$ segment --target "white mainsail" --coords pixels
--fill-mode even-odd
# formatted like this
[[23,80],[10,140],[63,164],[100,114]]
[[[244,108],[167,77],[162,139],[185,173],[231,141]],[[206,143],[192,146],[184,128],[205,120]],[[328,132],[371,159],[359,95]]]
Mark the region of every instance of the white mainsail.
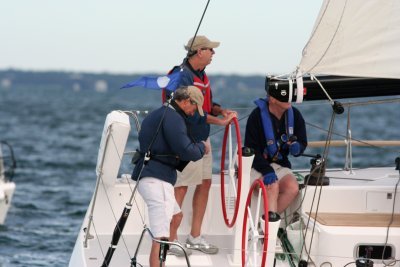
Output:
[[320,11],[310,38],[304,49],[299,69],[301,73],[349,76],[386,78],[400,78],[400,0],[325,0]]

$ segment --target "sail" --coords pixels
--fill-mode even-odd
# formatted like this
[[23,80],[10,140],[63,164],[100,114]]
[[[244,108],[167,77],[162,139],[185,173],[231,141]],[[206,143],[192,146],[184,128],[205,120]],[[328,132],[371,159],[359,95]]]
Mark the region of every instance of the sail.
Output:
[[303,54],[299,68],[302,74],[350,76],[363,77],[390,78],[400,79],[400,0],[325,0],[323,3],[310,38],[303,50]]

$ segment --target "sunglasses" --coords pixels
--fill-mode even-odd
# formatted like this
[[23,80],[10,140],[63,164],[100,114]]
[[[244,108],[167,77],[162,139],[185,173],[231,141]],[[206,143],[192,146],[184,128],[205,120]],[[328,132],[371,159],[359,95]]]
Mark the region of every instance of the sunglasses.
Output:
[[212,48],[201,48],[201,50],[211,50],[209,51],[214,52],[214,49]]

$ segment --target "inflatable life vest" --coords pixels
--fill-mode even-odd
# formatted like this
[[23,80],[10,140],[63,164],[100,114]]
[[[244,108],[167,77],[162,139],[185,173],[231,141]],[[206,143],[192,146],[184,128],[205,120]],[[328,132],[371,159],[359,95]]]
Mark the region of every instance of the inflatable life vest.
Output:
[[[270,115],[268,109],[267,99],[258,99],[253,102],[260,108],[260,110],[262,123],[265,137],[266,141],[266,149],[268,153],[267,157],[273,160],[271,161],[276,161],[280,159],[279,151],[280,147],[278,142],[275,136]],[[287,111],[286,130],[286,134],[283,134],[279,139],[284,143],[285,143],[292,138],[294,131],[294,119],[293,110],[291,106]]]
[[[193,85],[197,87],[201,90],[202,93],[204,98],[204,102],[202,107],[205,112],[210,113],[211,113],[212,107],[212,98],[211,91],[210,82],[205,72],[203,73],[204,75],[202,80],[189,69],[185,66],[185,71],[189,71],[192,76],[193,80]],[[162,90],[162,98],[163,104],[166,100],[167,91],[164,87]],[[170,74],[176,70],[180,66],[176,66],[167,74]]]

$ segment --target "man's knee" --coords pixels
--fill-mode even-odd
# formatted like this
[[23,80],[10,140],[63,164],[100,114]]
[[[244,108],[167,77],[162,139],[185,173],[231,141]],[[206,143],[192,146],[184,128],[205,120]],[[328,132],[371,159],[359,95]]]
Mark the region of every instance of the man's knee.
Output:
[[297,180],[293,180],[293,181],[290,185],[289,191],[290,189],[291,194],[296,195],[298,194],[299,190],[299,188]]
[[183,214],[184,213],[180,212],[174,215],[173,216],[171,220],[171,225],[174,226],[179,227],[180,224],[183,218]]
[[203,178],[202,183],[200,186],[202,187],[202,189],[208,190],[210,189],[212,184],[212,180],[210,179],[204,179]]

